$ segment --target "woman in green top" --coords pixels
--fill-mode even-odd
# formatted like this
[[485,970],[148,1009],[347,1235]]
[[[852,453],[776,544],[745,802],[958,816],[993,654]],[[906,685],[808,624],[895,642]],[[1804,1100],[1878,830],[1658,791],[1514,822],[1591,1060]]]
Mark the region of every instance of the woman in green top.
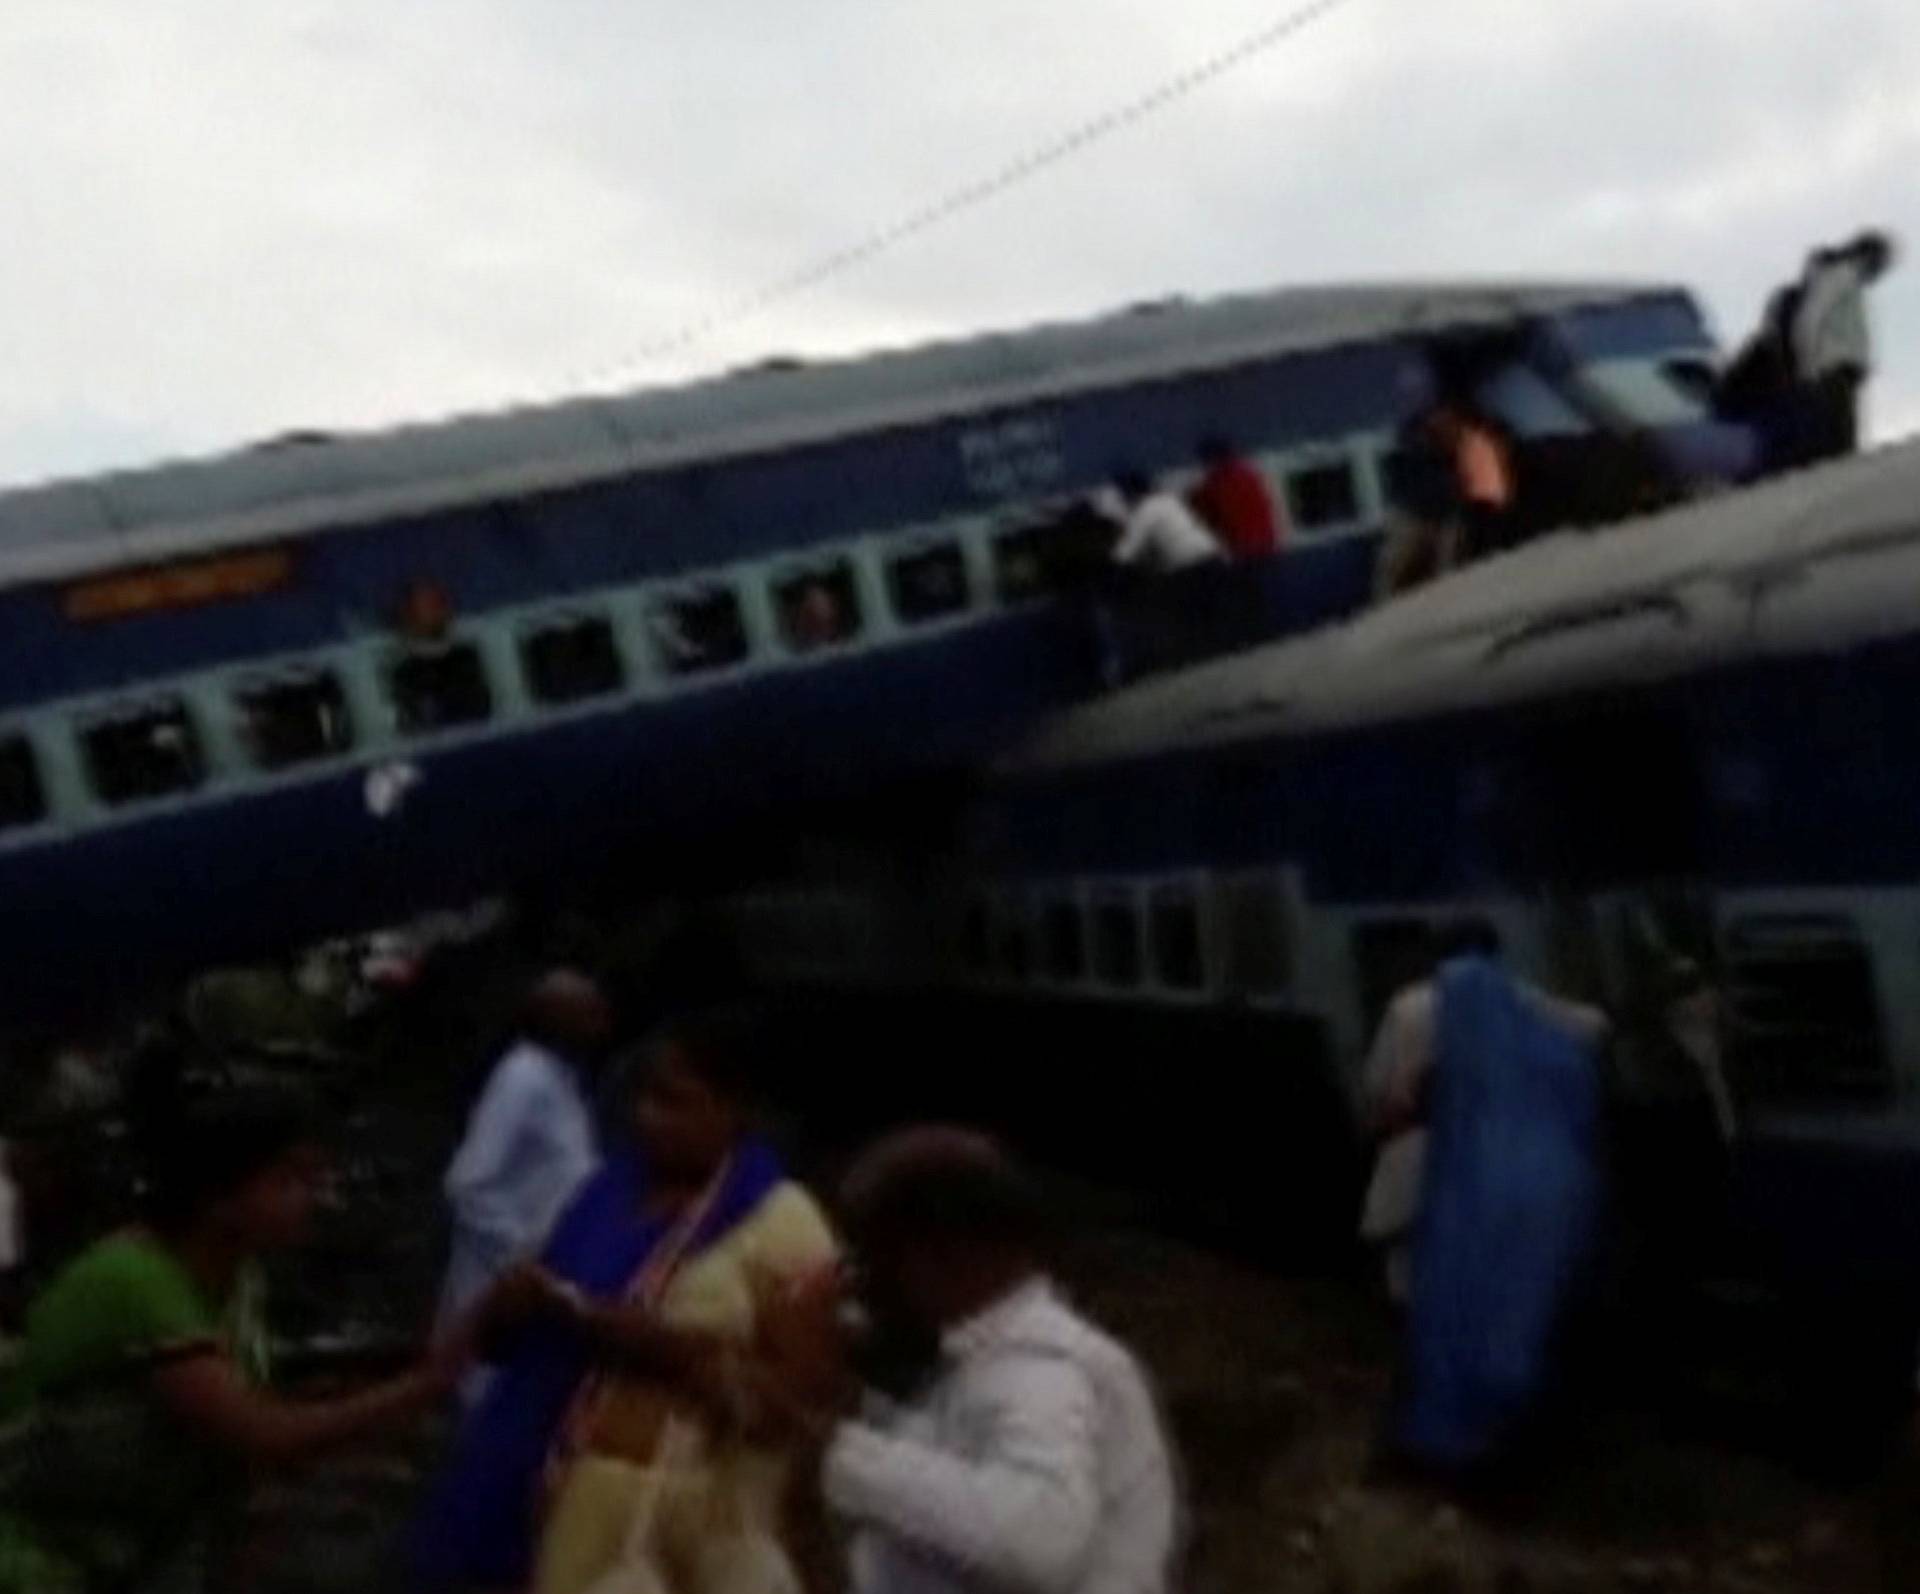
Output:
[[243,1506],[247,1476],[259,1466],[298,1459],[417,1414],[451,1388],[465,1360],[456,1344],[444,1344],[413,1371],[358,1395],[324,1401],[291,1403],[266,1392],[266,1349],[258,1263],[263,1254],[297,1243],[308,1226],[325,1164],[309,1114],[282,1096],[250,1092],[222,1097],[191,1111],[157,1151],[148,1221],[103,1239],[74,1259],[29,1310],[23,1355],[3,1404],[9,1436],[0,1525],[0,1594],[198,1594]]

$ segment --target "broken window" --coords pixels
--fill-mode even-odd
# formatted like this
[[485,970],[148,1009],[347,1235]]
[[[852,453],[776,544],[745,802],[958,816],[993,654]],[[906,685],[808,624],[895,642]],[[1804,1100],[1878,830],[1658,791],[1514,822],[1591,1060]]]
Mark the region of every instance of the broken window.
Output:
[[95,791],[104,802],[116,806],[165,796],[197,787],[205,778],[205,762],[200,740],[183,701],[166,699],[109,713],[81,731],[82,752]]
[[531,696],[538,702],[556,706],[617,692],[624,683],[624,669],[611,622],[598,616],[571,616],[547,622],[528,631],[521,641],[522,663]]
[[32,747],[24,735],[0,736],[0,831],[28,826],[46,817],[47,807]]
[[676,592],[656,599],[649,610],[649,626],[662,667],[671,674],[688,675],[727,667],[744,661],[750,649],[738,597],[730,586],[716,584]]
[[341,683],[331,671],[319,670],[273,677],[242,685],[236,690],[235,701],[240,710],[243,738],[255,763],[264,770],[277,770],[342,754],[352,746],[352,725]]
[[393,664],[388,678],[400,733],[408,735],[424,734],[488,719],[493,711],[493,696],[478,647],[470,643],[456,643],[442,647],[409,653]]

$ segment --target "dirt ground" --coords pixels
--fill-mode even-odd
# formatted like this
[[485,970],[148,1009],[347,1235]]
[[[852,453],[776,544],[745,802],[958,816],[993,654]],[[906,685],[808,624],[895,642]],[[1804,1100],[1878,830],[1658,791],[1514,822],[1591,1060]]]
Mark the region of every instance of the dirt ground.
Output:
[[1583,1422],[1561,1453],[1496,1508],[1475,1509],[1434,1492],[1371,1482],[1376,1433],[1388,1396],[1392,1341],[1372,1305],[1345,1286],[1288,1282],[1175,1242],[1119,1229],[1096,1236],[1089,1252],[1085,1300],[1127,1336],[1154,1369],[1186,1463],[1192,1524],[1190,1588],[1210,1594],[1441,1594],[1579,1594],[1600,1590],[1865,1590],[1882,1588],[1877,1544],[1882,1485],[1843,1493],[1821,1488],[1784,1467],[1695,1438],[1666,1435],[1651,1416],[1607,1412]]
[[[1182,1456],[1191,1523],[1185,1586],[1198,1594],[1580,1594],[1598,1590],[1853,1591],[1920,1586],[1920,1561],[1903,1554],[1920,1487],[1901,1467],[1876,1483],[1838,1491],[1720,1440],[1667,1433],[1652,1416],[1628,1410],[1591,1413],[1555,1459],[1496,1511],[1371,1479],[1374,1439],[1390,1381],[1391,1335],[1376,1306],[1350,1284],[1282,1279],[1253,1264],[1152,1231],[1126,1201],[1061,1183],[1074,1222],[1065,1275],[1082,1304],[1136,1347],[1155,1377]],[[295,1328],[379,1332],[427,1309],[439,1249],[431,1178],[450,1127],[441,1114],[386,1107],[361,1120],[362,1151],[325,1244],[291,1278]],[[438,1434],[429,1424],[404,1440],[271,1485],[262,1492],[263,1594],[339,1594],[397,1587],[390,1551],[433,1456]]]

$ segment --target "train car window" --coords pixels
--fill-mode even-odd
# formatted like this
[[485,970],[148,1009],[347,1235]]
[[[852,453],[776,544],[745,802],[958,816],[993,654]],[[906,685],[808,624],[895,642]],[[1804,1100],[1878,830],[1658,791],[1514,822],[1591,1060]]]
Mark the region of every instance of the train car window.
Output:
[[1507,362],[1480,383],[1476,395],[1480,408],[1499,420],[1518,438],[1575,436],[1589,430],[1589,425],[1540,372],[1525,363]]
[[46,800],[32,748],[24,735],[0,736],[0,831],[28,826],[39,822],[47,816]]
[[1230,989],[1244,994],[1265,994],[1283,991],[1292,983],[1293,954],[1285,893],[1277,876],[1267,873],[1228,878],[1221,883],[1219,907],[1223,977]]
[[234,694],[240,712],[242,736],[255,765],[266,770],[276,770],[345,753],[352,744],[352,727],[348,706],[339,679],[329,670],[273,677],[241,685]]
[[1046,975],[1052,981],[1064,984],[1077,984],[1085,978],[1087,970],[1087,952],[1084,923],[1079,904],[1069,896],[1048,899],[1042,910],[1042,936]]
[[1629,424],[1645,427],[1672,427],[1696,423],[1710,417],[1697,393],[1684,383],[1676,381],[1670,370],[1657,361],[1632,358],[1597,362],[1585,367],[1581,378],[1614,409],[1624,415]]
[[1702,356],[1690,355],[1662,361],[1661,369],[1666,378],[1701,410],[1712,412],[1717,389],[1716,369],[1712,361]]
[[1140,985],[1143,975],[1143,957],[1141,927],[1136,905],[1130,897],[1118,896],[1096,902],[1092,914],[1092,960],[1095,977],[1103,985],[1118,989],[1131,989]]
[[485,720],[493,713],[493,697],[478,647],[463,642],[405,654],[391,666],[388,678],[389,691],[396,710],[398,727],[402,734],[417,735]]
[[103,801],[116,806],[165,796],[199,787],[205,777],[205,761],[199,737],[183,702],[170,698],[112,714],[87,725],[79,735],[92,786]]
[[547,622],[526,632],[521,641],[522,665],[530,692],[537,702],[556,705],[579,701],[617,692],[624,684],[625,672],[611,622],[598,616],[571,616]]
[[1047,585],[1041,530],[1035,527],[1026,527],[1001,534],[992,543],[996,590],[1001,601],[1011,603],[1043,595]]
[[1081,589],[1098,579],[1109,565],[1119,526],[1090,501],[1071,503],[1039,520],[1001,533],[993,542],[996,590],[1002,602],[1015,602],[1053,592]]
[[716,584],[670,594],[655,601],[649,611],[649,626],[662,667],[674,675],[689,675],[736,665],[748,657],[749,643],[738,595],[729,586]]
[[1754,915],[1731,923],[1724,936],[1728,1051],[1731,1072],[1743,1090],[1760,1099],[1805,1102],[1878,1102],[1890,1098],[1894,1081],[1884,1040],[1870,954],[1856,927],[1845,916],[1814,914]]
[[845,559],[797,573],[776,582],[773,588],[776,612],[782,639],[791,652],[803,654],[841,647],[859,636],[862,623],[853,566]]
[[1206,988],[1205,948],[1197,893],[1185,885],[1156,889],[1150,899],[1149,918],[1154,969],[1160,985],[1176,991],[1196,991]]
[[889,594],[894,614],[904,624],[921,624],[961,612],[968,607],[970,596],[964,553],[957,542],[945,542],[896,556],[887,567]]
[[1292,470],[1286,478],[1286,494],[1293,524],[1300,530],[1308,532],[1351,523],[1360,518],[1359,486],[1354,464],[1350,459],[1342,458]]

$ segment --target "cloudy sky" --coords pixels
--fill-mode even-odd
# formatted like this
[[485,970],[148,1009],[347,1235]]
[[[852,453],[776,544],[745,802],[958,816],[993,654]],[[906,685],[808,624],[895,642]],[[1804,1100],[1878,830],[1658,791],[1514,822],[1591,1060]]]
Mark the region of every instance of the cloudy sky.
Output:
[[[0,34],[0,481],[14,482],[211,449],[293,428],[365,426],[659,380],[779,353],[828,352],[1092,312],[1128,301],[1313,280],[1467,274],[1674,277],[1700,288],[1724,335],[1737,335],[1810,241],[1884,222],[1920,250],[1920,5],[1902,0],[1361,0],[1219,83],[991,204],[669,360],[632,358],[682,326],[1134,95],[1286,12],[1283,0],[481,0],[4,0]],[[1876,305],[1885,368],[1872,409],[1881,436],[1920,430],[1920,262],[1909,262]]]

